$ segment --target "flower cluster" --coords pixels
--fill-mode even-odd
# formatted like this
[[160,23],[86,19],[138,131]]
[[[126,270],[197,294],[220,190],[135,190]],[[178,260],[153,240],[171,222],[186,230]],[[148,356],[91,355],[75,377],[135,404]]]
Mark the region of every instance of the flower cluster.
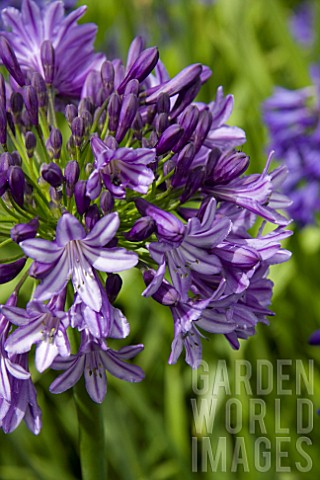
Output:
[[274,94],[264,102],[264,119],[269,131],[271,143],[271,147],[275,150],[277,158],[286,164],[289,174],[283,185],[283,190],[293,202],[287,210],[300,227],[314,223],[317,215],[320,210],[320,169],[317,159],[319,152],[320,131],[319,116],[319,85],[315,85],[297,90],[289,90],[279,87],[275,89]]
[[[65,16],[62,2],[54,1],[42,10],[31,0],[23,0],[21,11],[11,8],[3,10],[2,17],[7,29],[0,37],[1,59],[8,72],[7,78],[0,76],[0,216],[1,248],[9,248],[13,255],[3,254],[0,267],[0,284],[16,279],[7,303],[1,306],[0,329],[0,422],[5,432],[11,432],[23,419],[35,434],[41,429],[41,416],[28,367],[29,352],[35,347],[35,367],[40,373],[49,368],[63,371],[50,386],[50,392],[59,393],[71,388],[83,375],[88,393],[94,402],[102,403],[106,392],[106,372],[131,382],[143,380],[141,368],[126,362],[143,349],[143,345],[124,346],[117,350],[111,349],[107,340],[127,338],[130,328],[127,319],[114,302],[123,284],[119,272],[136,267],[142,274],[146,287],[143,294],[170,308],[173,317],[174,335],[169,363],[175,363],[185,348],[187,364],[196,369],[201,359],[201,338],[204,332],[223,334],[234,348],[239,348],[239,339],[253,336],[257,322],[267,323],[273,283],[267,278],[270,265],[286,261],[290,255],[279,243],[290,234],[285,228],[288,222],[277,210],[286,205],[286,198],[278,191],[286,171],[283,167],[269,173],[269,160],[263,173],[245,175],[250,159],[235,147],[245,143],[245,133],[239,128],[225,125],[233,109],[233,97],[219,87],[215,100],[208,104],[194,102],[198,92],[212,72],[201,64],[190,65],[170,79],[155,47],[145,48],[140,36],[132,42],[125,65],[119,58],[111,61],[93,51],[95,26],[76,23],[86,9],[82,7]],[[34,282],[33,293],[24,309],[18,305],[20,287],[26,282]],[[264,233],[265,222],[270,222],[276,226]],[[261,225],[256,235],[254,226],[260,217]]]

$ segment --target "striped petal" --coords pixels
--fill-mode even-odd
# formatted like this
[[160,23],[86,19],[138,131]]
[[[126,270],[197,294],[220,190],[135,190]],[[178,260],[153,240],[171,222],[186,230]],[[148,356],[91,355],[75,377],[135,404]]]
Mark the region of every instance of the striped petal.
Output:
[[60,257],[63,251],[61,247],[54,242],[53,242],[39,238],[34,238],[20,242],[20,246],[26,255],[35,260],[42,263],[49,264],[57,261]]

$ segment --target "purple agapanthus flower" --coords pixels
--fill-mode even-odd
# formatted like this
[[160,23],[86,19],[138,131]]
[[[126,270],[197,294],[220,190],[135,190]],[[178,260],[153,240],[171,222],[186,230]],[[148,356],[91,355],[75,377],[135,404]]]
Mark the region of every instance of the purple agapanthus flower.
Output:
[[[47,81],[45,67],[50,61],[53,72],[50,82],[60,95],[68,97],[79,97],[85,80],[90,71],[99,69],[105,58],[103,54],[94,54],[93,45],[96,33],[96,26],[92,24],[77,25],[77,21],[82,17],[86,10],[85,6],[79,8],[65,16],[63,2],[58,1],[50,2],[41,8],[32,0],[22,0],[21,11],[12,7],[8,7],[1,12],[2,19],[5,26],[9,31],[3,33],[9,41],[14,51],[23,73],[27,76],[29,72],[39,72],[43,78]],[[50,57],[44,47],[51,48],[53,53]]]
[[87,236],[83,227],[77,219],[69,213],[65,213],[57,223],[56,238],[53,242],[39,238],[26,240],[20,243],[21,249],[30,257],[39,262],[51,265],[51,269],[36,289],[34,296],[35,300],[45,300],[58,293],[64,288],[71,276],[74,288],[84,303],[97,312],[101,310],[102,302],[100,289],[91,267],[106,272],[117,272],[129,269],[136,265],[138,261],[137,255],[122,248],[104,248],[112,239],[115,235],[119,226],[119,218],[117,213],[110,214],[99,220]]
[[146,194],[154,179],[154,174],[148,166],[154,162],[156,153],[154,149],[148,149],[142,148],[138,149],[126,148],[110,149],[102,140],[94,136],[91,140],[91,145],[95,160],[95,169],[91,174],[88,180],[87,187],[87,194],[91,199],[95,199],[100,195],[103,181],[105,186],[115,198],[125,198],[126,192],[126,188],[136,191],[142,194]]
[[35,301],[28,303],[26,310],[16,307],[3,306],[1,310],[3,314],[11,323],[19,327],[11,334],[6,342],[5,347],[6,351],[12,354],[18,354],[30,351],[33,344],[36,344],[35,365],[39,372],[42,372],[50,366],[57,355],[66,356],[70,356],[70,346],[66,331],[69,322],[66,312],[54,309],[54,301],[47,306]]
[[[30,377],[28,378],[20,376],[14,376],[10,377],[11,397],[10,401],[0,397],[0,425],[5,433],[10,433],[18,427],[22,420],[24,420],[28,428],[36,435],[40,433],[41,427],[41,411],[37,402],[36,394],[36,390]],[[14,355],[10,358],[14,364],[18,366],[21,372],[28,372],[28,358],[26,353],[21,355]]]
[[[0,316],[0,426],[5,433],[9,433],[16,429],[23,419],[24,419],[28,427],[34,434],[39,434],[41,427],[41,412],[36,399],[36,391],[31,379],[30,373],[28,370],[28,361],[27,354],[19,355],[8,352],[5,348],[5,344],[8,338],[10,338],[9,332],[11,328],[11,323],[1,311]],[[9,298],[6,305],[1,308],[15,308],[17,301],[17,296],[14,292]]]
[[131,359],[143,349],[143,345],[139,345],[123,347],[118,351],[113,350],[107,346],[103,340],[94,337],[86,331],[83,330],[81,346],[77,355],[71,355],[68,359],[58,358],[51,367],[58,370],[66,370],[50,386],[51,393],[60,393],[70,388],[77,383],[84,373],[86,388],[92,400],[98,403],[102,403],[106,393],[107,387],[107,382],[105,370],[118,378],[131,382],[139,382],[145,377],[140,367],[128,364],[124,360]]
[[94,310],[80,299],[80,298],[77,294],[70,311],[70,322],[72,327],[76,328],[80,331],[87,329],[93,337],[102,338],[124,338],[128,336],[130,329],[129,323],[121,310],[113,306],[110,302],[105,291],[99,281],[98,283],[101,292],[102,304],[100,311],[98,312]]
[[[5,350],[5,343],[8,337],[9,332],[11,328],[11,324],[10,323],[3,313],[0,313],[0,400],[4,401],[4,403],[9,409],[10,402],[12,397],[11,386],[11,376],[21,380],[25,380],[30,378],[30,373],[21,366],[13,361],[14,356]],[[6,304],[7,309],[15,306],[17,301],[17,295],[13,293],[9,298]]]
[[[159,269],[153,280],[145,291],[143,295],[152,295],[156,291],[164,276],[166,265],[167,263],[173,283],[183,298],[186,298],[189,289],[191,285],[191,280],[190,271],[200,272],[209,274],[221,272],[221,263],[217,257],[213,252],[214,247],[223,241],[229,233],[231,226],[231,222],[226,218],[215,219],[216,203],[212,198],[207,204],[202,214],[202,219],[195,217],[191,218],[186,226],[173,215],[163,213],[158,209],[140,200],[136,203],[140,211],[149,215],[156,223],[159,242],[151,243],[148,248],[152,257],[159,265]],[[163,227],[166,226],[171,238],[163,234]],[[174,233],[176,236],[176,241],[172,241]],[[175,224],[176,229],[171,227]]]

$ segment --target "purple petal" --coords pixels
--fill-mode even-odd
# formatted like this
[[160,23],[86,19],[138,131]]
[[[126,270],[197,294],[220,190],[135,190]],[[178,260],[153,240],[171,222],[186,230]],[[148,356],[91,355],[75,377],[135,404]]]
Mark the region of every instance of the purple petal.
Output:
[[110,242],[115,236],[120,224],[118,213],[114,212],[107,215],[99,220],[91,231],[82,243],[90,247],[96,248],[97,247],[102,247]]
[[100,289],[97,281],[89,264],[87,259],[83,255],[79,263],[73,265],[72,280],[75,290],[79,295],[82,301],[96,312],[100,311],[102,304],[102,298]]
[[246,142],[246,137],[245,132],[241,129],[237,127],[233,127],[225,125],[216,129],[210,130],[203,144],[209,148],[217,147],[223,150],[230,150]]
[[125,338],[129,335],[130,331],[130,326],[126,318],[120,309],[114,308],[116,307],[111,306],[111,310],[113,318],[113,322],[108,336],[112,338]]
[[24,353],[30,351],[33,344],[40,342],[42,338],[42,319],[40,318],[39,320],[31,322],[30,325],[25,326],[17,328],[8,338],[5,345],[5,349],[10,353]]
[[[85,383],[87,391],[91,399],[97,403],[102,403],[106,394],[107,389],[107,385],[106,376],[104,369],[100,367],[96,368],[90,368],[90,364],[86,358],[86,366],[84,371]],[[92,354],[90,352],[87,356]]]
[[50,367],[53,361],[58,354],[58,349],[55,343],[51,343],[48,339],[48,341],[42,341],[37,345],[35,357],[35,364],[37,369],[41,374],[45,370]]
[[51,271],[45,276],[41,282],[37,287],[34,293],[34,300],[46,300],[59,293],[64,289],[71,275],[71,267],[69,262],[67,254],[64,250],[59,260]]
[[9,371],[11,375],[20,380],[25,380],[29,378],[30,378],[30,372],[26,371],[21,365],[14,363],[9,359],[7,359],[6,362],[7,370]]
[[56,241],[58,246],[63,247],[72,240],[80,240],[84,239],[86,235],[83,227],[77,219],[72,215],[68,213],[64,213],[57,223],[56,236]]
[[141,368],[135,365],[131,365],[124,362],[118,358],[117,353],[108,348],[109,351],[101,353],[101,358],[103,362],[104,367],[114,376],[121,379],[131,382],[140,382],[144,377],[144,373]]
[[4,305],[0,308],[1,314],[3,314],[7,320],[16,325],[26,325],[30,323],[30,316],[26,310],[18,307],[12,307]]
[[155,274],[153,279],[148,286],[142,293],[143,296],[147,297],[152,295],[157,292],[163,280],[166,270],[166,263],[164,258],[163,256],[163,261],[159,266],[158,270]]
[[127,270],[135,266],[138,262],[139,258],[135,253],[128,251],[123,248],[113,248],[103,249],[101,248],[97,249],[84,245],[83,248],[83,252],[85,256],[93,267],[99,270],[104,272],[113,273],[122,271]]
[[9,379],[6,366],[6,361],[5,359],[1,354],[0,359],[0,397],[4,398],[7,402],[11,400],[11,388]]
[[54,242],[38,238],[33,238],[35,239],[30,239],[20,242],[20,246],[26,255],[33,259],[46,264],[52,263],[58,260],[62,253],[62,248]]
[[101,183],[100,174],[98,170],[94,170],[90,175],[86,185],[86,193],[88,197],[92,200],[97,199],[101,192]]
[[144,345],[142,344],[139,344],[135,345],[131,345],[123,347],[116,352],[117,357],[121,358],[122,359],[130,359],[134,357],[144,349]]
[[61,393],[67,390],[75,385],[81,377],[84,370],[85,364],[85,356],[83,355],[74,360],[66,371],[55,379],[52,383],[49,388],[50,392],[56,394]]

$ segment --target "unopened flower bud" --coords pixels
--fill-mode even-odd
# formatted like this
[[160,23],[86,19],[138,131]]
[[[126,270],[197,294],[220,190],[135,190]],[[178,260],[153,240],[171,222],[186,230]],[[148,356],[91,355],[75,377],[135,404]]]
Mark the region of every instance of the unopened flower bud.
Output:
[[80,215],[83,215],[88,209],[90,205],[91,199],[87,196],[86,191],[86,189],[87,181],[83,180],[79,180],[75,185],[74,192],[75,199],[77,210]]
[[140,82],[144,80],[152,71],[156,65],[158,61],[159,57],[159,53],[157,47],[151,47],[146,49],[140,54],[131,67],[123,80],[118,88],[118,92],[121,94],[123,93],[128,82],[132,79],[136,79]]
[[14,279],[20,272],[23,268],[26,262],[26,258],[24,257],[23,257],[11,263],[5,264],[0,264],[0,284],[3,284],[8,282]]
[[166,113],[168,114],[170,110],[170,98],[168,94],[166,93],[161,93],[158,98],[156,103],[157,111],[159,114],[162,113]]
[[145,41],[143,37],[142,36],[138,36],[134,38],[129,47],[126,64],[126,71],[128,72],[141,53],[144,49],[145,47]]
[[20,155],[18,151],[12,151],[11,154],[12,159],[13,163],[13,165],[20,166],[22,166],[22,160]]
[[137,111],[138,107],[138,100],[135,94],[130,94],[123,97],[119,118],[119,123],[116,132],[116,140],[120,143],[123,139],[130,128]]
[[136,138],[137,138],[140,140],[142,140],[142,136],[143,122],[142,118],[138,110],[137,112],[132,123],[131,127],[134,132]]
[[63,182],[64,178],[61,170],[59,166],[53,162],[48,163],[50,164],[42,164],[41,170],[41,174],[45,181],[49,183],[52,187],[56,188],[60,186]]
[[38,111],[39,105],[36,91],[32,85],[27,85],[29,86],[24,87],[23,94],[25,104],[27,112],[28,112],[30,120],[32,124],[33,125],[37,127],[39,123],[38,116]]
[[38,228],[39,228],[39,222],[37,218],[33,218],[30,222],[26,223],[17,224],[11,229],[10,234],[12,240],[17,243],[21,242],[21,241],[33,238],[36,236]]
[[199,117],[199,109],[195,106],[191,105],[181,114],[181,118],[179,118],[179,123],[184,130],[184,133],[173,149],[173,151],[177,152],[188,142],[196,127]]
[[53,83],[55,68],[55,53],[54,48],[50,40],[45,40],[41,45],[40,55],[44,74],[44,79],[46,83],[50,85]]
[[6,38],[0,35],[0,55],[3,63],[6,68],[10,74],[14,79],[21,87],[25,85],[25,79],[15,54],[11,46]]
[[136,79],[131,79],[127,84],[124,91],[124,96],[129,94],[132,93],[135,95],[138,95],[139,91],[139,87],[140,85],[138,80]]
[[66,106],[65,111],[65,116],[70,127],[75,118],[77,117],[78,113],[76,105],[70,104]]
[[118,147],[118,143],[114,137],[110,135],[107,135],[104,140],[104,144],[109,148],[113,150],[116,150]]
[[212,122],[212,115],[210,111],[208,110],[204,110],[200,112],[198,121],[194,134],[194,144],[196,152],[200,149],[202,145],[205,138],[206,138],[211,126]]
[[10,153],[6,152],[0,155],[0,172],[6,172],[9,168],[9,167],[14,165],[14,162]]
[[172,125],[171,125],[164,131],[159,140],[156,147],[157,155],[160,155],[165,153],[171,150],[177,143],[182,136],[184,132],[184,131],[179,125],[175,124],[174,124]]
[[106,96],[109,96],[112,92],[114,88],[114,73],[115,75],[113,64],[109,61],[105,61],[102,66],[101,69],[101,77]]
[[71,158],[74,158],[76,155],[76,149],[74,140],[73,136],[70,136],[66,144],[66,148],[68,153]]
[[22,95],[18,92],[12,92],[11,96],[10,97],[10,106],[13,116],[15,124],[16,123],[20,122],[21,113],[23,109],[24,104]]
[[108,106],[108,110],[109,120],[108,127],[111,132],[115,132],[117,129],[121,105],[121,101],[119,96],[115,91],[110,97],[109,103]]
[[83,111],[87,111],[91,113],[92,115],[94,112],[94,106],[91,101],[90,98],[82,98],[79,103],[78,108],[78,114],[80,117]]
[[157,134],[160,137],[165,130],[169,127],[169,122],[167,113],[159,113],[154,120],[154,123]]
[[21,122],[23,126],[26,130],[31,130],[32,128],[32,124],[29,113],[27,110],[24,110],[21,115]]
[[13,117],[11,113],[11,112],[6,111],[7,123],[7,127],[9,127],[15,137],[15,126]]
[[8,170],[8,182],[12,196],[15,202],[22,208],[24,200],[25,182],[25,177],[21,167],[17,166],[10,166]]
[[0,72],[0,107],[6,109],[6,94],[5,81],[3,76]]
[[105,190],[104,190],[101,195],[100,200],[100,207],[105,216],[106,215],[112,211],[114,206],[114,199],[110,192]]
[[85,224],[88,231],[91,231],[92,229],[99,220],[100,218],[100,214],[98,206],[95,204],[94,204],[90,206],[85,214]]
[[161,209],[141,198],[136,198],[135,203],[137,208],[140,213],[145,216],[150,216],[154,221],[156,225],[156,231],[159,237],[169,242],[178,243],[182,241],[185,233],[185,228],[183,223],[176,217],[171,213],[165,211]]
[[88,110],[83,110],[81,113],[81,118],[83,119],[85,130],[85,134],[89,134],[93,122],[93,118],[91,114]]
[[56,188],[50,185],[49,192],[51,202],[49,202],[49,207],[53,210],[59,208],[59,206],[61,202],[62,197],[62,193],[61,189]]
[[3,146],[4,145],[6,144],[7,136],[7,118],[6,111],[4,107],[0,105],[0,142]]
[[36,147],[36,138],[33,132],[29,131],[28,131],[25,136],[25,145],[27,152],[28,157],[31,158],[32,158],[34,151]]
[[54,159],[59,159],[61,151],[62,145],[62,135],[59,129],[53,127],[50,132],[50,135],[48,140],[49,146],[48,144],[49,147],[52,151],[52,155]]
[[85,127],[83,119],[80,117],[76,117],[72,122],[71,128],[74,141],[76,146],[79,147],[81,146],[85,132]]
[[157,86],[150,89],[150,92],[146,99],[146,103],[155,103],[161,93],[166,93],[171,97],[175,95],[180,92],[185,90],[195,83],[199,78],[202,71],[202,64],[193,64],[185,68],[169,81],[164,83],[159,87]]
[[179,116],[185,109],[195,98],[199,92],[201,87],[201,82],[199,78],[195,81],[196,82],[186,89],[180,92],[180,93],[175,103],[173,108],[170,113],[170,119],[173,120]]
[[144,216],[137,220],[129,232],[125,233],[125,238],[130,241],[142,241],[147,239],[151,234],[155,232],[155,224],[154,220],[150,217],[148,216]]
[[185,202],[200,188],[204,181],[205,177],[206,176],[204,167],[201,164],[190,172],[189,173],[186,181],[186,185],[184,190],[181,196],[181,203]]
[[35,90],[37,95],[38,100],[38,104],[40,108],[44,108],[47,107],[48,103],[48,97],[47,88],[45,83],[41,75],[37,72],[35,72],[32,76],[32,78],[31,83]]
[[106,280],[106,290],[110,303],[114,303],[121,289],[123,283],[121,277],[117,274],[109,273]]
[[176,169],[174,175],[171,179],[171,183],[174,188],[179,187],[181,182],[189,173],[189,170],[195,155],[195,149],[192,143],[189,143],[182,148],[177,158],[176,163]]
[[64,173],[65,178],[66,182],[66,192],[68,197],[72,196],[74,191],[74,187],[78,180],[79,179],[80,171],[77,161],[73,160],[73,161],[68,162],[65,168]]
[[7,190],[8,186],[7,175],[7,171],[0,171],[0,198]]

